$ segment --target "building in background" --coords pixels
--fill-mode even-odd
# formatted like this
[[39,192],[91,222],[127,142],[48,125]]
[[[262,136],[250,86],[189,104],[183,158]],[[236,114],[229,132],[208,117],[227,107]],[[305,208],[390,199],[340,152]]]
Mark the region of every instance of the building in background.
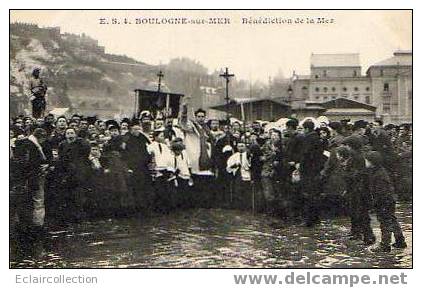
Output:
[[371,104],[377,107],[377,115],[382,117],[387,123],[403,123],[412,121],[412,99],[413,95],[412,84],[412,51],[396,51],[391,58],[386,59],[370,66],[367,71],[367,76],[371,82]]
[[273,121],[290,116],[292,112],[289,105],[285,103],[284,99],[278,98],[269,98],[265,99],[255,98],[235,98],[230,101],[229,105],[218,105],[210,107],[215,110],[221,111],[225,113],[228,112],[230,116],[238,119],[244,121],[251,122],[256,120]]
[[[375,113],[368,113],[366,118],[370,120],[369,114],[380,118],[389,123],[396,123],[411,122],[412,118],[412,51],[396,51],[392,57],[370,66],[363,76],[359,58],[359,54],[311,54],[311,75],[293,75],[292,79],[290,103],[294,111],[301,117],[326,115],[326,106],[322,104],[338,99],[346,99],[350,101],[335,101],[336,105],[345,105],[345,107],[337,107],[337,118],[342,116],[340,111],[344,112],[344,118],[356,118],[370,107],[375,107]],[[354,111],[350,110],[353,105]],[[356,103],[351,106],[352,101]]]

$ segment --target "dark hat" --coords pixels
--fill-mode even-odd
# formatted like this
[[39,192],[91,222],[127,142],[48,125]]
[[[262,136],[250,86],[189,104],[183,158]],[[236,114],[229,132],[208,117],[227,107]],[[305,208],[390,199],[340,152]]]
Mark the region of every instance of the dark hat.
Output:
[[86,119],[89,125],[90,124],[95,124],[97,120],[97,116],[90,116],[86,117]]
[[298,128],[296,127],[299,125],[299,121],[297,119],[293,118],[291,119],[289,119],[286,123],[286,127]]
[[111,127],[109,126],[114,126],[119,127],[119,123],[118,125],[117,121],[113,120],[107,120],[105,123],[107,128]]
[[140,120],[136,118],[135,118],[131,120],[130,125],[131,126],[140,125]]
[[336,131],[340,129],[341,129],[342,126],[340,122],[331,122],[328,124],[328,128],[329,127],[334,130]]
[[108,130],[116,129],[120,131],[120,127],[117,125],[110,124],[112,125],[106,127],[108,127]]
[[378,166],[382,166],[382,158],[381,154],[377,151],[370,151],[365,154],[365,158],[375,166],[378,167]]
[[388,124],[384,127],[387,131],[388,130],[396,129],[396,125],[392,124]]
[[302,125],[304,129],[313,130],[314,130],[315,126],[315,124],[312,120],[308,119],[310,120],[306,120]]
[[356,150],[359,150],[362,146],[362,141],[360,137],[355,135],[352,135],[347,137],[341,142],[345,145],[346,145],[350,146],[352,149]]
[[354,127],[355,129],[362,128],[366,128],[368,124],[368,122],[364,120],[359,120],[354,123]]
[[230,121],[226,119],[222,120],[219,121],[219,122],[221,126],[223,126],[230,125]]
[[402,127],[406,129],[406,130],[410,130],[411,126],[412,125],[408,123],[404,123],[399,126]]
[[181,143],[177,142],[175,144],[174,140],[171,144],[171,150],[176,151],[181,151],[185,149],[185,145]]
[[122,119],[121,122],[122,123],[130,123],[130,119],[126,117]]

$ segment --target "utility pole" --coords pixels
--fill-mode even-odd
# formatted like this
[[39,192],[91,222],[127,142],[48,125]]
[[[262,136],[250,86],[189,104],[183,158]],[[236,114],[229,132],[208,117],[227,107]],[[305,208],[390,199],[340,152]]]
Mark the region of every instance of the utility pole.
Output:
[[230,78],[236,76],[233,74],[229,74],[228,68],[226,67],[224,73],[219,75],[219,76],[224,78],[226,81],[226,94],[225,98],[226,104],[226,118],[228,122],[229,120],[229,110],[228,112],[230,100],[229,95],[229,86]]

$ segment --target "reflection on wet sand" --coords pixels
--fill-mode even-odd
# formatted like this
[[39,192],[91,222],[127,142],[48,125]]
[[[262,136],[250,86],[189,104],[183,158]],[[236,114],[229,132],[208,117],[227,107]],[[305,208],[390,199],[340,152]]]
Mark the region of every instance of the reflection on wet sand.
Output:
[[[206,210],[202,209],[178,212],[171,215],[159,216],[148,219],[113,219],[84,223],[56,229],[50,228],[48,246],[45,253],[36,258],[12,259],[11,264],[12,268],[27,267],[57,268],[62,267],[76,268],[80,267],[117,268],[145,268],[149,267],[198,268],[224,267],[277,268],[299,267],[304,268],[323,268],[327,267],[344,268],[410,268],[412,264],[412,209],[410,204],[402,204],[397,206],[397,215],[409,246],[403,250],[393,249],[391,253],[373,253],[366,247],[357,242],[348,240],[349,222],[347,218],[339,218],[331,220],[325,220],[319,225],[312,229],[301,226],[284,223],[280,220],[263,215],[255,215],[238,211],[215,209]],[[376,236],[380,239],[379,223],[373,218]]]

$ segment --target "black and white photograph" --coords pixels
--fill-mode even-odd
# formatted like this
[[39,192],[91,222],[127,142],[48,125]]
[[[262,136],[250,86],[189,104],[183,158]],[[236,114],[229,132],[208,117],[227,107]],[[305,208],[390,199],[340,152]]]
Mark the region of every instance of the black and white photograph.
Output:
[[44,268],[323,268],[413,268],[413,10],[29,10],[11,9],[9,18],[9,269]]

